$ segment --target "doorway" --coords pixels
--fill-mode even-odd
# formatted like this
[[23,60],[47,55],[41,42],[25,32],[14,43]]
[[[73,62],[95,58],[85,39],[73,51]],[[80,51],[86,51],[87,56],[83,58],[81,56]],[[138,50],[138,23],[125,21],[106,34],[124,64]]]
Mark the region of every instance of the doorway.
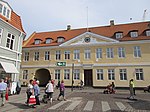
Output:
[[84,72],[84,82],[85,86],[93,86],[93,80],[92,73],[92,69],[85,69]]

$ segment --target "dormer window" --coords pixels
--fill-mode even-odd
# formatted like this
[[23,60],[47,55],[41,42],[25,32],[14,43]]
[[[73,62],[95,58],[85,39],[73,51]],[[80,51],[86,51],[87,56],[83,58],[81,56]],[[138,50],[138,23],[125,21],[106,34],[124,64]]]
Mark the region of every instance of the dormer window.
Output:
[[39,39],[35,39],[34,45],[35,44],[36,45],[41,43],[41,40]]
[[11,9],[9,5],[7,3],[0,1],[0,14],[4,16],[8,19],[10,19],[11,13]]
[[146,32],[146,36],[150,36],[150,30],[147,30]]
[[123,33],[121,32],[116,32],[115,35],[116,39],[119,39],[123,37]]
[[138,37],[138,32],[136,31],[132,31],[131,33],[130,31],[130,36],[133,37]]
[[44,43],[48,44],[52,42],[52,38],[46,38],[46,42]]
[[66,38],[62,37],[57,37],[57,42],[60,43],[64,42],[64,39]]

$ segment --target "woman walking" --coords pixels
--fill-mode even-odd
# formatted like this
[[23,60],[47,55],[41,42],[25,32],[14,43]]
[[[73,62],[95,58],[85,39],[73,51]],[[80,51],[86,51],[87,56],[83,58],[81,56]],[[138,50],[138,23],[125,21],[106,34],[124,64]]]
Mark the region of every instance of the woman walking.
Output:
[[46,86],[46,91],[45,92],[47,95],[48,100],[50,97],[50,103],[52,103],[53,92],[54,92],[53,80],[49,80],[49,82]]
[[60,93],[58,97],[57,100],[59,100],[59,97],[62,96],[63,96],[63,100],[66,101],[65,96],[65,90],[64,81],[62,79],[60,86]]

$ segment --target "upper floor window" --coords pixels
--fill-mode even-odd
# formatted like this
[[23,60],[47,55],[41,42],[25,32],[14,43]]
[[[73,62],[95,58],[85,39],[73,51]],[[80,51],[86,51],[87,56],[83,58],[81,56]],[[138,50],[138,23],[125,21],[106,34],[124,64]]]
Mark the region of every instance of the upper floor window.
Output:
[[12,49],[13,51],[14,47],[15,37],[13,34],[9,33],[8,32],[7,39],[6,47]]
[[102,49],[101,48],[97,48],[96,51],[96,58],[102,58]]
[[51,38],[47,38],[46,40],[46,44],[48,44],[52,42],[52,39]]
[[103,69],[97,69],[96,72],[97,76],[97,80],[103,80]]
[[70,78],[70,70],[69,69],[65,69],[64,72],[64,79],[65,79],[69,80]]
[[150,30],[147,30],[146,32],[146,36],[150,36]]
[[24,55],[24,61],[29,61],[29,52],[25,52]]
[[39,61],[39,52],[35,52],[34,55],[34,59],[35,61]]
[[50,58],[50,52],[49,51],[45,51],[45,60],[49,60]]
[[141,57],[141,51],[140,46],[134,46],[134,57]]
[[57,40],[58,43],[64,42],[64,37],[58,37]]
[[131,33],[130,31],[130,36],[133,37],[138,37],[138,32],[136,31],[132,31]]
[[70,51],[65,51],[65,59],[70,59]]
[[114,57],[113,48],[107,48],[106,50],[107,54],[107,58],[113,58]]
[[7,18],[10,19],[11,9],[7,6],[2,3],[0,3],[0,13]]
[[119,47],[118,50],[118,54],[119,58],[124,58],[125,56],[125,48],[121,47]]
[[135,69],[136,80],[144,80],[143,71],[143,69],[141,68],[137,69]]
[[41,40],[39,39],[35,39],[34,45],[35,44],[36,45],[41,43]]
[[27,79],[28,77],[28,70],[24,70],[23,73],[23,79]]
[[0,28],[0,43],[1,45],[2,37],[3,29]]
[[89,49],[85,49],[84,53],[85,51],[85,59],[90,59],[91,55],[91,50]]
[[61,58],[61,52],[60,51],[56,51],[56,60],[60,60]]
[[74,50],[74,59],[80,59],[80,50]]
[[115,33],[116,40],[117,39],[119,39],[123,37],[123,33],[122,32],[119,32]]

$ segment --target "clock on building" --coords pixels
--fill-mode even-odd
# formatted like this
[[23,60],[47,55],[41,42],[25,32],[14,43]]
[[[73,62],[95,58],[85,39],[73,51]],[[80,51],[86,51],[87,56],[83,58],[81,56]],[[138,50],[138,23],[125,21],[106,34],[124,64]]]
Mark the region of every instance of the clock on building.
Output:
[[84,41],[87,43],[90,42],[91,38],[90,40],[90,37],[85,37]]

